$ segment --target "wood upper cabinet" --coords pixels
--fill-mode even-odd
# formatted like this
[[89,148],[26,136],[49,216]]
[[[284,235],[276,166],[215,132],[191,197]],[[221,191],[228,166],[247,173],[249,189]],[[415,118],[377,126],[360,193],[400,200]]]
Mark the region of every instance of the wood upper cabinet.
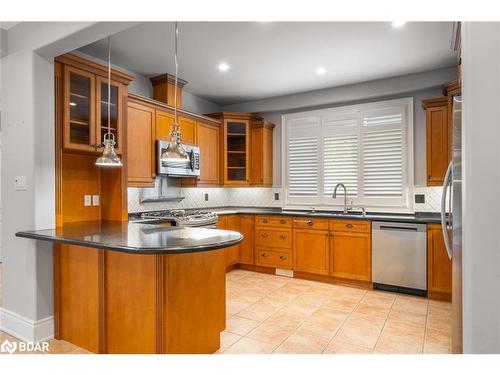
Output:
[[[218,217],[218,228],[221,229],[231,230],[239,232],[240,230],[240,219],[238,215],[229,215],[225,216]],[[231,266],[238,263],[240,260],[240,244],[234,245],[225,249],[226,259],[226,266]]]
[[251,124],[250,136],[251,144],[251,164],[250,183],[251,185],[272,186],[273,182],[273,134],[274,124],[264,121],[258,121]]
[[265,122],[261,116],[251,113],[221,112],[207,115],[221,121],[222,125],[221,138],[221,167],[222,183],[227,186],[268,185],[272,185],[272,130],[274,125]]
[[240,252],[239,263],[252,265],[255,263],[254,258],[254,217],[250,215],[243,215],[239,217],[239,232],[244,236],[243,240],[240,244]]
[[181,138],[183,143],[193,145],[197,145],[197,125],[196,120],[187,117],[179,116],[178,118],[178,122],[180,126],[181,132]]
[[427,185],[430,186],[442,185],[444,181],[444,177],[449,163],[451,159],[451,141],[450,136],[451,132],[449,115],[450,113],[449,106],[451,105],[447,97],[440,97],[442,98],[431,99],[423,101],[423,106],[426,111],[426,158],[427,180]]
[[330,256],[329,251],[329,232],[326,230],[294,229],[293,232],[293,268],[295,271],[304,272],[321,275],[328,275],[329,273]]
[[211,185],[220,185],[220,126],[201,122],[197,122],[197,127],[196,131],[198,140],[197,144],[200,148],[200,175],[198,178],[198,184]]
[[[62,98],[55,98],[61,102],[63,129],[63,146],[66,151],[97,153],[103,152],[103,137],[108,130],[108,89],[107,68],[91,61],[71,54],[67,54],[55,58],[57,62],[62,64],[63,75]],[[111,77],[110,118],[110,128],[115,138],[115,149],[117,153],[122,153],[122,143],[126,140],[122,133],[122,128],[126,114],[125,109],[128,83],[133,79],[133,77],[113,69]]]
[[155,113],[153,108],[133,102],[128,102],[127,127],[127,158],[128,186],[143,187],[154,186],[155,182]]
[[452,263],[448,256],[445,246],[440,224],[428,224],[427,251],[427,259],[428,277],[427,281],[428,287],[428,297],[431,298],[451,301],[452,279]]
[[162,140],[166,141],[170,140],[170,133],[172,125],[174,122],[174,115],[168,112],[159,110],[157,108],[156,113],[156,140]]
[[332,231],[330,239],[330,276],[346,279],[371,282],[371,231],[366,232],[364,228],[370,226],[370,222],[356,221],[352,220],[352,228],[347,221],[343,220],[340,226],[336,226],[335,220],[332,220],[331,228],[342,227],[346,229]]

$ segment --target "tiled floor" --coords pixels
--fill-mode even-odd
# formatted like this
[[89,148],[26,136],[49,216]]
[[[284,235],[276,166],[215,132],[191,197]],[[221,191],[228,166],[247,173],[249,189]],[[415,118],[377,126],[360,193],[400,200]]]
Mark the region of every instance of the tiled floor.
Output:
[[235,270],[227,274],[227,328],[221,335],[221,353],[317,353],[329,354],[342,353],[378,353],[382,354],[411,353],[450,353],[451,307],[449,303],[428,300],[424,298],[341,286],[255,273],[241,270]]
[[[407,353],[450,353],[451,304],[421,298],[342,286],[256,273],[242,270],[234,270],[227,274],[227,319],[226,330],[221,333],[221,346],[219,353],[227,354],[308,353],[338,354],[353,353],[365,354],[372,353],[386,354]],[[88,352],[64,341],[50,340],[50,354],[79,354]],[[0,331],[0,344],[3,340],[20,341]]]

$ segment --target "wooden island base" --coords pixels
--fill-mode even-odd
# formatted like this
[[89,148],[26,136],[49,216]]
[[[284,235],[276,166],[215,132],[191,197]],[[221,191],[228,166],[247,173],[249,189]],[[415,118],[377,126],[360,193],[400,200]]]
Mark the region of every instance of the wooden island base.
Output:
[[220,348],[220,332],[225,329],[225,259],[224,250],[216,250],[178,254],[163,254],[141,255],[62,244],[55,244],[55,337],[69,342],[95,353],[151,353],[194,353],[213,353]]

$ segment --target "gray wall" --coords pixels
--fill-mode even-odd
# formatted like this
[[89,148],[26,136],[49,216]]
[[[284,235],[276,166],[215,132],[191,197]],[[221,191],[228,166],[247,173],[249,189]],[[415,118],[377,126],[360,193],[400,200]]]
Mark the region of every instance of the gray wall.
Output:
[[207,100],[193,94],[192,94],[184,89],[183,92],[183,109],[192,112],[200,114],[204,114],[216,112],[220,112],[222,107],[218,104]]
[[244,103],[223,106],[223,110],[228,111],[234,110],[251,112],[258,111],[269,121],[276,124],[273,136],[273,186],[281,186],[281,171],[282,167],[281,152],[281,118],[282,114],[339,106],[357,104],[366,102],[399,98],[404,97],[413,97],[414,103],[414,182],[416,186],[424,186],[426,182],[426,132],[425,113],[421,105],[421,100],[442,96],[440,85],[456,78],[456,68],[447,68],[433,71],[374,81],[328,89],[320,90],[297,94]]

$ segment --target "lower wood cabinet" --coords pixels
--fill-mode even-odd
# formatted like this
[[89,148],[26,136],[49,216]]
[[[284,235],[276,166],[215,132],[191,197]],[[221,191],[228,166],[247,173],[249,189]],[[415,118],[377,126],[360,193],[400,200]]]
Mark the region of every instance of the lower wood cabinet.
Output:
[[345,279],[371,282],[371,231],[367,232],[365,228],[370,228],[370,222],[354,221],[350,227],[350,223],[344,220],[338,223],[332,220],[334,227],[346,229],[331,232],[330,241],[330,276]]
[[239,263],[252,265],[255,264],[254,255],[254,217],[250,215],[239,216],[239,232],[244,236],[243,240],[240,245]]
[[287,269],[292,269],[292,254],[289,249],[269,248],[261,247],[257,247],[256,250],[255,260],[255,264],[260,266],[276,268]]
[[448,256],[445,246],[442,231],[440,224],[429,224],[428,227],[427,260],[428,276],[427,280],[428,290],[428,297],[434,299],[446,300],[451,301],[452,283],[452,263]]
[[[218,228],[221,229],[231,230],[239,232],[240,230],[240,219],[238,215],[230,215],[226,216],[222,216],[218,218]],[[240,244],[225,248],[226,260],[226,266],[231,266],[240,262]]]
[[293,267],[294,271],[304,272],[321,275],[329,275],[329,270],[330,257],[329,248],[329,232],[324,230],[293,229]]

